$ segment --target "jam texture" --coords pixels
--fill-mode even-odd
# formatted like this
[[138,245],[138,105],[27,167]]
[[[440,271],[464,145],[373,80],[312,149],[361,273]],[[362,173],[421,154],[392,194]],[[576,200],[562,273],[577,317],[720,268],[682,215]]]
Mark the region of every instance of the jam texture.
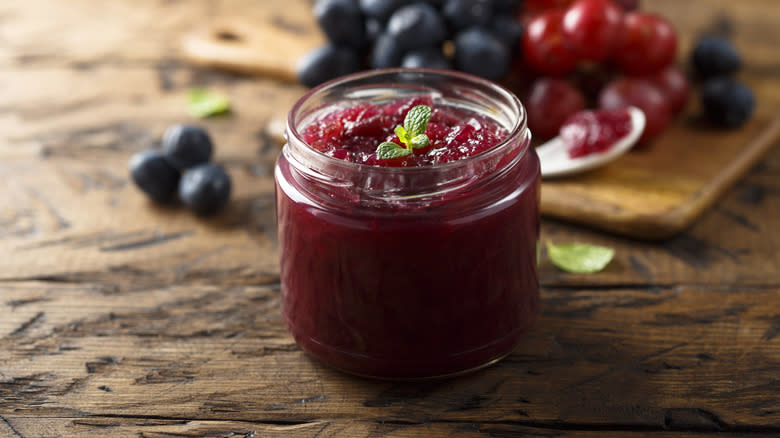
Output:
[[[384,104],[363,103],[343,108],[336,107],[322,114],[302,131],[303,139],[313,148],[329,156],[356,163],[392,167],[428,166],[454,161],[478,154],[498,144],[508,133],[502,126],[481,114],[453,107],[435,105],[429,96],[397,99]],[[426,148],[415,149],[413,155],[391,160],[379,160],[374,152],[380,143],[389,141],[401,144],[394,132],[395,126],[402,125],[407,112],[416,105],[426,105],[433,108],[426,132],[431,142]]]

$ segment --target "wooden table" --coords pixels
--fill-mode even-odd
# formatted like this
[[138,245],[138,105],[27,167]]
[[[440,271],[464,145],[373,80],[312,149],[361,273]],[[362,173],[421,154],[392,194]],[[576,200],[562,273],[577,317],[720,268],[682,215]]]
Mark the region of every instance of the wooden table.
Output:
[[[169,1],[27,0],[0,3],[0,278],[0,437],[171,437],[175,436],[312,437],[507,437],[532,436],[635,437],[780,436],[780,148],[776,148],[687,232],[660,244],[640,243],[549,220],[543,221],[542,240],[591,242],[616,247],[616,260],[601,274],[586,276],[562,274],[545,260],[541,266],[543,309],[540,320],[523,345],[498,365],[467,377],[427,383],[378,382],[349,377],[306,358],[281,324],[271,169],[279,148],[265,128],[268,121],[284,115],[303,90],[300,86],[197,69],[180,60],[179,36],[213,16],[274,17],[292,27],[311,20],[304,0]],[[154,207],[128,182],[126,166],[130,154],[157,144],[166,126],[186,120],[185,93],[196,85],[229,94],[234,106],[234,115],[204,121],[218,144],[216,157],[234,176],[235,196],[224,214],[199,220],[182,208]],[[759,113],[767,115],[780,109],[780,36],[777,0],[655,0],[648,6],[665,12],[683,32],[681,47],[687,53],[695,32],[713,26],[729,31],[744,50],[748,66],[742,77],[760,91]]]

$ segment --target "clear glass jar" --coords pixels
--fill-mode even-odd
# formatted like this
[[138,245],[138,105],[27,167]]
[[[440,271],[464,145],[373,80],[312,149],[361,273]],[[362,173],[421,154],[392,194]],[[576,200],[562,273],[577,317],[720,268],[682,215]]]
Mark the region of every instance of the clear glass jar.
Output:
[[[540,171],[538,157],[531,146],[524,108],[513,94],[489,81],[462,73],[433,70],[376,70],[343,77],[311,90],[292,107],[287,121],[287,141],[275,167],[277,219],[281,257],[282,315],[297,343],[309,354],[341,370],[365,376],[406,379],[446,376],[474,370],[490,364],[510,353],[535,321],[539,302],[537,259],[539,228]],[[432,95],[436,107],[451,106],[483,113],[510,132],[503,141],[487,151],[462,160],[426,167],[389,168],[358,164],[329,157],[307,146],[300,132],[323,112],[365,102],[380,103],[403,96]]]

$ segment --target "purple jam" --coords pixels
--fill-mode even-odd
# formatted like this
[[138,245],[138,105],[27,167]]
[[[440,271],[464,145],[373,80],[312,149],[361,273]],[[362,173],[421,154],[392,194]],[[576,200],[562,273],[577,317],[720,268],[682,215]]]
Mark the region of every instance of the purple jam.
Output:
[[566,145],[570,158],[575,158],[597,153],[602,153],[608,151],[614,145],[616,141],[630,133],[632,129],[632,119],[630,114],[625,108],[615,110],[583,111],[574,114],[564,123],[560,130],[560,136]]
[[[507,136],[506,129],[483,115],[459,108],[434,106],[432,98],[426,97],[400,99],[381,105],[365,103],[329,112],[321,116],[304,130],[303,139],[313,148],[329,156],[355,163],[383,166],[402,167],[435,165],[457,160],[483,152],[494,146]],[[426,105],[432,107],[432,113],[426,132],[431,142],[427,147],[415,150],[413,155],[392,160],[379,160],[374,152],[379,144],[386,141],[401,143],[394,131],[396,126],[402,125],[407,112],[416,105]]]
[[[337,368],[360,375],[393,378],[415,378],[450,375],[486,366],[510,353],[535,321],[538,309],[537,245],[539,230],[540,171],[538,158],[530,146],[526,130],[509,138],[508,131],[492,119],[473,111],[418,97],[376,106],[336,102],[295,130],[278,161],[276,171],[282,299],[282,315],[295,340],[309,354]],[[420,166],[408,169],[388,169],[373,153],[379,143],[393,137],[393,128],[402,123],[407,110],[420,103],[434,107],[428,130],[431,146],[392,166]],[[407,192],[429,192],[426,196],[377,198],[366,187],[389,187],[401,179]],[[310,146],[320,152],[316,172],[310,172],[303,157]],[[440,163],[446,163],[452,179],[431,185],[429,179],[439,176]],[[320,155],[344,159],[336,163]],[[371,168],[353,163],[375,164]]]

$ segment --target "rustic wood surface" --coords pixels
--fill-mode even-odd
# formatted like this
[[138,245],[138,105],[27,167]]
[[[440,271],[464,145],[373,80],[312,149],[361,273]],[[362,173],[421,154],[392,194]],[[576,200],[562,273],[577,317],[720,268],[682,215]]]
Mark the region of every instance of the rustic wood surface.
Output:
[[[28,0],[0,3],[0,245],[0,437],[171,437],[175,436],[312,437],[503,437],[540,436],[600,438],[780,436],[780,209],[780,148],[775,147],[687,231],[661,243],[638,242],[547,219],[542,222],[543,240],[591,242],[616,247],[616,260],[601,274],[586,276],[560,273],[544,259],[541,266],[543,309],[538,323],[522,346],[498,365],[464,378],[424,383],[377,382],[343,375],[305,357],[284,329],[278,309],[279,287],[271,170],[279,148],[267,125],[285,114],[304,88],[277,80],[232,75],[195,67],[182,60],[181,38],[200,26],[231,17],[297,23],[304,0],[167,1]],[[148,202],[128,183],[126,165],[131,153],[157,144],[166,126],[186,120],[185,95],[197,85],[230,95],[234,108],[232,115],[204,121],[217,143],[216,157],[234,177],[235,196],[226,211],[215,217],[199,220],[180,207],[158,207]],[[776,1],[655,0],[648,5],[669,15],[684,32],[683,47],[690,45],[688,34],[713,25],[733,32],[741,47],[749,47],[750,65],[745,78],[761,89],[759,115],[767,120],[780,106],[780,31],[769,17],[778,16]]]
[[[691,48],[692,37],[703,31],[733,37],[749,67],[743,75],[759,97],[757,114],[742,129],[729,131],[714,129],[703,122],[697,100],[693,98],[685,110],[650,147],[636,150],[621,157],[610,165],[581,175],[555,180],[545,180],[541,207],[543,214],[638,238],[649,239],[667,238],[685,229],[720,197],[727,188],[746,174],[780,139],[780,111],[774,99],[764,99],[766,95],[776,94],[776,83],[765,79],[777,77],[777,70],[763,71],[758,68],[764,60],[766,41],[756,45],[755,36],[743,29],[758,24],[758,28],[780,21],[780,9],[774,0],[762,0],[729,12],[730,27],[726,27],[705,14],[690,14],[690,10],[678,4],[671,9],[658,1],[646,6],[651,9],[671,16],[679,28],[693,30],[682,36],[678,63],[684,65]],[[294,15],[298,21],[284,20],[270,14],[263,20],[249,22],[239,15],[230,20],[217,20],[185,37],[184,52],[188,59],[201,64],[243,73],[268,75],[295,81],[295,59],[323,43],[323,37],[310,13],[303,8]],[[505,84],[522,94],[523,82],[516,79]],[[724,7],[724,2],[701,2],[709,7]]]

